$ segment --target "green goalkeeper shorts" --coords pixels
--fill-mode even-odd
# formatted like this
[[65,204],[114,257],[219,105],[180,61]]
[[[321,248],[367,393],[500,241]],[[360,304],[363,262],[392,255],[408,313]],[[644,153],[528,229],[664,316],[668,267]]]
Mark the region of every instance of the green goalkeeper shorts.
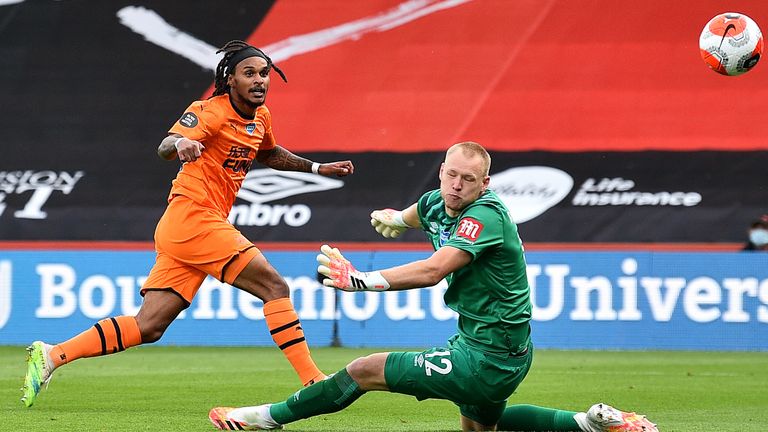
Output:
[[506,399],[515,391],[529,371],[533,356],[533,347],[530,343],[526,352],[515,356],[494,354],[469,347],[457,334],[450,339],[445,347],[436,347],[420,352],[393,352],[388,355],[385,366],[385,379],[390,391],[414,396],[419,400],[432,398],[450,400],[459,406],[462,415],[484,425],[495,425],[506,406]]

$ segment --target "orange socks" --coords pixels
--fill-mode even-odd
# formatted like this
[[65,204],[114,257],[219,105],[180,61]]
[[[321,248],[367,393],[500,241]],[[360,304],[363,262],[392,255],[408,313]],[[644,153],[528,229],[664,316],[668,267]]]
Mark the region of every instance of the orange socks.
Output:
[[281,298],[265,303],[263,309],[267,326],[275,343],[281,350],[298,374],[301,382],[305,385],[324,379],[325,375],[319,370],[311,357],[308,345],[305,340],[304,334],[298,317],[289,298]]
[[55,367],[80,358],[100,356],[116,353],[137,345],[141,344],[141,336],[136,319],[132,316],[120,316],[112,318],[107,318],[98,322],[92,327],[78,335],[56,346],[49,352]]
[[[81,358],[101,356],[123,351],[128,348],[141,344],[141,336],[136,319],[132,316],[120,316],[99,321],[94,326],[74,337],[56,346],[49,352],[55,367]],[[263,308],[266,322],[275,343],[281,350],[296,371],[302,383],[307,385],[326,377],[318,368],[311,357],[298,316],[288,297],[266,302]]]

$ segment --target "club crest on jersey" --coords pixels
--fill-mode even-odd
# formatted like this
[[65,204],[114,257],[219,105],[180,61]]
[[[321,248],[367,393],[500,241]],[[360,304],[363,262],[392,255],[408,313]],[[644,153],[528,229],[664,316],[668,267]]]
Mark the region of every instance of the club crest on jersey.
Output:
[[450,237],[450,231],[448,230],[443,230],[441,231],[440,232],[439,241],[439,245],[442,246],[447,242]]
[[464,238],[474,243],[478,238],[484,227],[482,223],[473,218],[469,217],[466,217],[459,221],[458,227],[456,232],[456,236]]
[[248,123],[245,128],[248,133],[252,135],[256,128],[256,124],[254,123]]

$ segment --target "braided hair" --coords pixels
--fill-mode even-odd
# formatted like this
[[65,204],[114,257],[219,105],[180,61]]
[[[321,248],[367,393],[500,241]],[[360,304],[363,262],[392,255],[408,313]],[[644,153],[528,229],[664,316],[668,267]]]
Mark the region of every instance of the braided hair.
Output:
[[[241,40],[233,40],[226,43],[223,47],[216,51],[217,54],[223,52],[224,55],[216,67],[213,96],[228,94],[230,87],[227,83],[227,77],[234,73],[235,65],[245,58],[255,56],[261,57],[266,60],[268,68],[272,68],[279,74],[283,81],[287,82],[286,76],[272,61],[263,51]],[[242,52],[248,50],[242,55],[238,56],[237,54]]]

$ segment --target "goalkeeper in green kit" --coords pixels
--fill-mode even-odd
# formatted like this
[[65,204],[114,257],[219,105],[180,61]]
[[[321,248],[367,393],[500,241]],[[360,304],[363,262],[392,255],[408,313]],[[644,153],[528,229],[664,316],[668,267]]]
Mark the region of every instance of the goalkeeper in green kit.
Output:
[[440,189],[425,193],[416,203],[402,211],[387,209],[371,213],[373,227],[385,237],[396,237],[409,228],[422,228],[436,251],[426,259],[379,271],[360,272],[336,249],[324,244],[318,258],[325,285],[347,291],[371,291],[402,290],[433,286],[445,278],[449,285],[444,296],[445,304],[458,313],[458,331],[445,345],[418,352],[383,352],[356,359],[327,379],[300,390],[283,402],[238,408],[220,407],[211,410],[208,417],[216,428],[226,430],[265,430],[282,428],[283,424],[344,409],[368,391],[387,391],[415,396],[419,400],[431,398],[450,400],[458,406],[462,430],[565,431],[605,432],[624,431],[657,431],[657,427],[643,416],[619,410],[599,402],[583,413],[528,405],[507,405],[507,400],[522,382],[530,368],[534,352],[530,336],[531,304],[522,242],[506,207],[489,186],[490,156],[482,146],[473,142],[462,142],[449,148],[439,173]]

